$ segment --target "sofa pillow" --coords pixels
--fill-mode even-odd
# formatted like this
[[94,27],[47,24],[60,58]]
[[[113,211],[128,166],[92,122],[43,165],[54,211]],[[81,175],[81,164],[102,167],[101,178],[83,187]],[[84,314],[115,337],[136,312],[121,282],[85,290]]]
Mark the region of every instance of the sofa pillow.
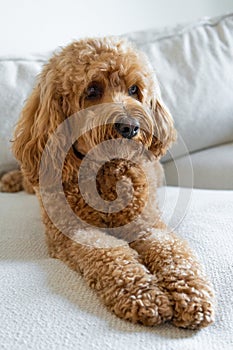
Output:
[[0,104],[0,174],[11,169],[16,167],[17,163],[14,159],[10,149],[13,130],[16,122],[18,120],[20,112],[24,103],[34,84],[35,78],[40,71],[43,64],[47,61],[47,56],[43,57],[44,56],[31,56],[26,58],[10,57],[0,57],[0,97],[1,95]]
[[[193,23],[160,30],[149,30],[127,35],[135,44],[147,54],[158,78],[163,98],[173,115],[178,132],[185,142],[189,153],[217,145],[233,141],[233,13],[211,19],[205,18]],[[185,154],[185,149],[179,141],[172,149],[172,153],[175,158]],[[165,161],[172,157],[167,155]]]

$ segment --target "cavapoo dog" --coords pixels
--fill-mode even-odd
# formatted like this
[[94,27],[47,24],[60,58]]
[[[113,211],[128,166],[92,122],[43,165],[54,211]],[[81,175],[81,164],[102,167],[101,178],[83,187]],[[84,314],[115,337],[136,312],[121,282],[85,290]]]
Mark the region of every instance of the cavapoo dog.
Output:
[[[125,40],[114,38],[80,40],[72,43],[54,55],[44,67],[32,92],[25,105],[15,131],[13,146],[14,155],[20,163],[22,173],[16,171],[4,175],[1,182],[1,190],[14,192],[23,188],[30,192],[35,191],[40,202],[50,255],[63,261],[82,274],[89,286],[95,290],[108,308],[121,318],[150,326],[169,321],[176,326],[193,329],[208,326],[214,319],[214,296],[210,285],[200,265],[188,245],[167,227],[160,219],[160,214],[156,199],[156,188],[161,184],[162,168],[159,161],[176,137],[172,118],[162,101],[153,71],[146,57]],[[92,205],[84,198],[89,186],[98,192],[90,199],[102,202],[108,209]],[[98,159],[104,151],[98,152],[100,144],[106,144],[105,151],[112,148],[113,157]],[[51,148],[44,151],[51,135],[55,135]],[[59,191],[55,185],[57,174],[62,178]],[[65,135],[57,130],[67,120]],[[111,210],[112,203],[118,203],[118,210]],[[85,164],[86,173],[80,175],[82,164]],[[73,115],[78,115],[74,123],[69,121]],[[82,191],[80,184],[83,179],[86,190]],[[96,166],[96,177],[89,175]],[[90,155],[96,148],[99,156]],[[121,206],[120,196],[125,205]],[[70,217],[70,208],[74,216]],[[132,143],[132,150],[127,146]]]

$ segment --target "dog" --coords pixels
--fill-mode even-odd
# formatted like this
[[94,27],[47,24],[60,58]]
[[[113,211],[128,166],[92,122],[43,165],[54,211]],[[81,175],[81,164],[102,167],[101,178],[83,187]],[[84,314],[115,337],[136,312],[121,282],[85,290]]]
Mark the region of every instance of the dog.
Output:
[[[132,322],[152,326],[168,321],[179,327],[194,329],[208,326],[214,319],[214,292],[197,259],[186,242],[181,239],[162,222],[156,198],[156,190],[160,185],[163,172],[159,161],[176,138],[173,120],[162,100],[152,67],[145,55],[134,48],[132,44],[124,39],[108,37],[75,41],[54,55],[44,67],[31,94],[26,103],[15,131],[13,146],[14,155],[20,163],[22,173],[14,172],[4,175],[1,184],[3,190],[14,192],[23,188],[30,192],[35,191],[41,205],[43,221],[45,225],[48,247],[51,257],[60,259],[73,269],[81,273],[91,288],[95,289],[105,305],[119,317]],[[96,176],[94,183],[101,201],[108,206],[106,210],[89,205],[84,199],[79,182],[82,177],[86,190],[93,183],[93,174]],[[82,128],[72,124],[66,125],[66,137],[64,142],[63,136],[55,138],[56,147],[45,152],[49,138],[56,133],[57,127],[78,113],[82,113]],[[96,161],[96,155],[88,156],[98,145],[106,143],[105,151],[112,147],[114,156],[105,159],[105,163]],[[121,201],[117,201],[117,183],[120,184],[121,199],[126,201],[125,207],[121,208]],[[56,171],[60,174],[61,186],[54,190]],[[148,166],[153,168],[149,175],[147,180],[144,171]],[[66,142],[70,143],[65,153],[59,150]],[[79,221],[75,221],[75,216],[68,220],[70,207]],[[109,209],[112,202],[119,206],[118,211]],[[79,176],[84,162],[86,169],[83,176]],[[134,152],[127,148],[127,142],[133,144]],[[117,157],[117,148],[123,145],[119,157]],[[69,205],[69,209],[64,209],[64,198]],[[48,189],[47,194],[42,194],[44,185]],[[69,141],[69,136],[75,130],[76,134]],[[41,170],[42,157],[45,167]],[[88,176],[96,166],[96,172]],[[44,184],[40,183],[46,173]],[[63,160],[56,163],[61,155]],[[150,205],[146,203],[152,198]],[[141,215],[141,221],[136,218]]]

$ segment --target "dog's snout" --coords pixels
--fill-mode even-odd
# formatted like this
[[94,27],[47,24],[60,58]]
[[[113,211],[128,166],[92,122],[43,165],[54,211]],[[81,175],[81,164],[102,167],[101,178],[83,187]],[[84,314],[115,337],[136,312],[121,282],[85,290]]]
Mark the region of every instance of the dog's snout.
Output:
[[130,139],[136,136],[138,133],[140,129],[140,125],[138,121],[134,118],[133,118],[128,117],[121,120],[120,120],[114,124],[115,128],[117,131],[122,137]]

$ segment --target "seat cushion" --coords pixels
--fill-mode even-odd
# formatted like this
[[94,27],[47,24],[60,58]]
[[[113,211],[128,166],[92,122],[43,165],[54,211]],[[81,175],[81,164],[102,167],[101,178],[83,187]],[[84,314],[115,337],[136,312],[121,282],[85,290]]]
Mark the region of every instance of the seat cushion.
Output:
[[[37,200],[35,196],[23,193],[9,194],[0,193],[0,313],[1,317],[0,340],[2,349],[110,349],[145,350],[149,349],[164,350],[172,349],[177,350],[183,349],[198,350],[203,349],[220,350],[228,350],[232,348],[233,340],[233,305],[232,301],[233,287],[232,253],[233,249],[233,223],[232,219],[233,205],[233,191],[217,191],[195,190],[172,188],[162,188],[160,192],[165,221],[177,230],[179,235],[185,238],[198,255],[214,285],[218,304],[215,323],[209,327],[198,332],[179,329],[167,324],[156,327],[147,327],[132,324],[116,317],[103,306],[95,292],[90,289],[79,274],[71,270],[60,261],[52,259],[48,256]],[[188,209],[184,218],[184,208]],[[162,198],[166,198],[164,203]]]
[[200,188],[211,189],[233,189],[233,143],[229,143],[227,144],[192,153],[189,155],[183,156],[172,161],[164,162],[164,167],[167,184],[175,186],[179,185],[180,186]]

